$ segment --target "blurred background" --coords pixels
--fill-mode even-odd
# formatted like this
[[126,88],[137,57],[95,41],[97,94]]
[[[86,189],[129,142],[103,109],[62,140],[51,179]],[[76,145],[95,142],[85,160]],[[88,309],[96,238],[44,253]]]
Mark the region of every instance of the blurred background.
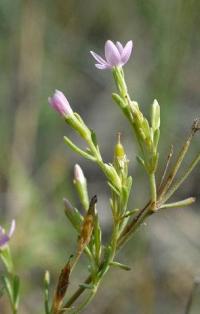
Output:
[[[109,239],[112,224],[108,200],[109,190],[105,186],[105,179],[95,165],[75,155],[63,142],[63,136],[67,135],[79,143],[73,132],[49,106],[47,100],[56,88],[62,90],[67,96],[74,110],[81,114],[88,126],[96,130],[100,147],[105,161],[112,161],[113,150],[117,132],[122,132],[124,145],[130,162],[130,171],[134,179],[133,195],[130,204],[130,208],[143,206],[148,198],[148,188],[145,175],[136,161],[138,149],[132,138],[130,129],[121,113],[111,99],[111,93],[115,88],[110,72],[97,70],[88,51],[92,50],[103,54],[104,43],[107,39],[118,40],[124,43],[132,38],[134,45],[134,52],[125,70],[131,96],[139,102],[144,112],[148,116],[153,99],[158,98],[162,112],[162,122],[158,182],[163,165],[172,143],[176,154],[190,129],[193,119],[199,115],[200,94],[199,90],[200,74],[200,43],[199,36],[200,22],[199,17],[200,1],[196,0],[114,0],[91,1],[87,0],[31,0],[0,0],[0,182],[0,225],[6,225],[14,217],[17,222],[17,228],[11,244],[16,270],[23,280],[20,314],[43,314],[43,274],[47,268],[51,273],[53,289],[60,270],[70,254],[74,252],[77,236],[64,216],[62,199],[65,195],[76,207],[81,208],[72,182],[74,164],[79,163],[87,176],[90,196],[98,195],[98,209],[104,233],[104,242]],[[118,259],[133,268],[130,272],[114,269],[108,273],[95,299],[84,313],[107,314],[133,314],[183,314],[193,283],[194,278],[200,274],[200,217],[199,213],[200,197],[199,179],[200,171],[198,165],[193,174],[176,194],[174,200],[194,196],[198,197],[196,204],[186,209],[164,210],[148,220],[146,225],[142,226],[119,255]],[[71,279],[69,294],[86,278],[87,262],[83,257]],[[183,169],[199,150],[199,139],[195,138],[187,159],[183,165]],[[200,288],[195,295],[191,314],[200,313]],[[0,314],[11,314],[6,297],[0,297]]]

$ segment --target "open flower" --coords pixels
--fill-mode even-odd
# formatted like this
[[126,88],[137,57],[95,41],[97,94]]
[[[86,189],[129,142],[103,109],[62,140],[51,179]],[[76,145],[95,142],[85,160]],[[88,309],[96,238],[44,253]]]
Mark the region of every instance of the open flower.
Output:
[[114,67],[121,66],[125,65],[128,61],[130,57],[132,50],[133,45],[132,41],[128,41],[124,47],[122,45],[120,42],[116,42],[116,46],[111,40],[107,40],[105,44],[105,59],[104,59],[99,55],[91,50],[90,52],[94,58],[98,63],[94,65],[99,69],[103,70],[106,69],[110,69]]
[[4,247],[9,241],[13,234],[15,230],[15,220],[12,220],[10,229],[9,230],[7,234],[4,229],[0,226],[0,249]]
[[49,103],[57,112],[63,116],[68,117],[72,115],[73,113],[73,111],[67,99],[64,94],[60,91],[59,90],[55,90],[55,92],[52,97],[49,97],[48,99]]

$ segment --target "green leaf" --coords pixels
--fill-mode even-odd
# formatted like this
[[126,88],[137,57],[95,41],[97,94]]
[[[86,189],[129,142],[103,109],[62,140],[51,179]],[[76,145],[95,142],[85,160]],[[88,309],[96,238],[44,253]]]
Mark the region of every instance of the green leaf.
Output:
[[148,120],[145,118],[142,123],[142,131],[144,132],[145,136],[145,138],[151,138],[151,133],[149,125]]
[[3,275],[2,278],[4,285],[6,291],[10,301],[11,305],[15,304],[14,303],[13,300],[13,296],[12,283],[9,277],[5,275]]
[[106,175],[109,180],[112,184],[114,186],[120,191],[121,187],[121,181],[119,176],[116,170],[112,164],[104,164],[105,172]]
[[124,215],[122,216],[120,220],[122,220],[123,219],[131,216],[138,212],[139,210],[140,209],[136,208],[130,211],[126,211]]
[[92,284],[83,283],[78,285],[81,286],[79,287],[86,289],[93,289],[94,287],[94,285]]
[[121,201],[122,203],[121,208],[122,206],[122,210],[123,212],[126,208],[127,203],[129,194],[128,191],[127,187],[125,186],[123,186],[121,190]]
[[143,166],[141,167],[144,167],[145,171],[147,171],[147,169],[144,161],[143,158],[138,155],[137,154],[136,158],[139,164]]
[[117,105],[119,105],[120,108],[124,109],[127,105],[123,99],[123,98],[118,95],[119,94],[113,93],[112,96],[113,100],[115,101]]
[[101,230],[99,222],[99,220],[97,212],[95,212],[94,229],[94,239],[95,249],[95,253],[97,264],[101,263],[100,262],[101,254]]
[[5,292],[5,286],[2,281],[3,281],[2,276],[1,274],[0,281],[0,285],[1,283],[0,290],[0,299],[2,297]]
[[148,168],[149,173],[155,173],[155,172],[157,168],[158,163],[159,153],[155,153],[157,154],[154,154],[150,160]]
[[66,136],[64,136],[64,140],[67,145],[75,152],[85,158],[93,161],[96,161],[96,158],[84,151],[77,146]]
[[79,232],[80,232],[81,227],[83,219],[83,218],[79,211],[74,207],[71,204],[65,197],[63,200],[64,204],[64,208],[65,214],[70,222],[71,222],[72,226]]
[[160,131],[158,128],[156,131],[155,129],[153,141],[154,143],[154,147],[155,151],[157,151],[157,147],[159,142],[160,135]]
[[129,194],[132,187],[132,182],[133,180],[131,176],[130,175],[127,179],[127,183],[128,193]]
[[132,269],[127,265],[114,261],[113,261],[109,264],[112,266],[118,267],[124,270],[129,271]]
[[138,129],[138,135],[139,139],[143,141],[144,143],[146,139],[146,136],[142,128],[140,126]]
[[120,192],[119,191],[116,187],[112,185],[112,183],[108,181],[109,182],[107,182],[111,189],[119,196],[120,196]]
[[98,147],[97,139],[96,134],[92,129],[90,129],[91,133],[91,135],[92,141],[96,148],[97,147]]
[[13,281],[13,304],[15,309],[17,309],[19,304],[20,290],[20,281],[19,276],[15,275],[14,274]]
[[9,246],[8,245],[6,246],[2,249],[0,249],[0,257],[5,266],[7,271],[10,273],[13,271],[13,265],[12,258]]

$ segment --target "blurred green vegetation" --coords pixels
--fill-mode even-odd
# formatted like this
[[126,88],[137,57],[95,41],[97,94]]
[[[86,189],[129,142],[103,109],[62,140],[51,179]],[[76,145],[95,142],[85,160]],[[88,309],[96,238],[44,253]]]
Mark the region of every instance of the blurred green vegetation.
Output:
[[[88,180],[90,196],[97,193],[99,199],[98,208],[105,234],[105,241],[108,237],[111,225],[109,205],[107,201],[108,190],[104,188],[105,179],[94,165],[78,157],[63,145],[63,135],[67,134],[73,138],[72,132],[48,105],[47,98],[57,88],[63,91],[69,99],[74,110],[81,114],[90,127],[97,130],[98,138],[105,160],[112,160],[112,147],[117,131],[122,132],[134,179],[134,192],[132,201],[136,207],[144,203],[147,193],[145,178],[135,159],[137,148],[133,142],[125,120],[112,102],[111,93],[115,88],[109,71],[96,71],[89,50],[102,52],[105,40],[110,39],[125,42],[131,38],[134,43],[134,53],[125,70],[131,95],[140,102],[144,112],[148,115],[153,98],[157,98],[161,106],[162,113],[161,156],[161,169],[172,142],[177,152],[194,119],[199,113],[200,91],[199,93],[200,71],[199,53],[200,49],[199,31],[200,27],[200,0],[126,0],[120,1],[103,0],[99,1],[77,0],[38,1],[34,0],[0,0],[0,146],[0,223],[9,222],[12,217],[16,218],[17,228],[11,244],[17,271],[23,279],[21,313],[42,313],[42,283],[44,270],[49,269],[52,275],[52,285],[54,285],[60,269],[74,249],[76,235],[64,217],[62,199],[66,195],[76,206],[80,206],[72,185],[74,163],[79,162],[84,170]],[[86,312],[106,314],[119,313],[155,314],[182,313],[192,286],[193,278],[199,272],[200,258],[199,173],[199,166],[178,194],[176,198],[197,195],[197,203],[193,208],[164,211],[149,220],[146,227],[142,227],[120,255],[120,259],[132,267],[132,271],[128,273],[113,269],[107,276],[96,298]],[[70,289],[76,287],[84,278],[86,265],[83,259],[71,281]],[[10,314],[6,299],[3,296],[0,300],[0,314]],[[192,157],[199,148],[199,140],[195,139],[191,153]],[[199,313],[199,306],[195,305],[192,314]]]

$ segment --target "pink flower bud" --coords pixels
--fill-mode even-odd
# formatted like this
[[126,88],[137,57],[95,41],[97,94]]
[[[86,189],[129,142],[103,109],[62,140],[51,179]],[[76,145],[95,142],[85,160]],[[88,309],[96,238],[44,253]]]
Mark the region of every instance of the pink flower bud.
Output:
[[74,168],[74,177],[75,181],[80,182],[78,183],[84,184],[86,181],[86,179],[81,168],[77,163]]
[[73,110],[72,110],[68,101],[64,94],[60,91],[59,90],[55,90],[55,92],[53,96],[48,98],[49,103],[57,112],[63,116],[68,117],[72,115],[73,114]]

